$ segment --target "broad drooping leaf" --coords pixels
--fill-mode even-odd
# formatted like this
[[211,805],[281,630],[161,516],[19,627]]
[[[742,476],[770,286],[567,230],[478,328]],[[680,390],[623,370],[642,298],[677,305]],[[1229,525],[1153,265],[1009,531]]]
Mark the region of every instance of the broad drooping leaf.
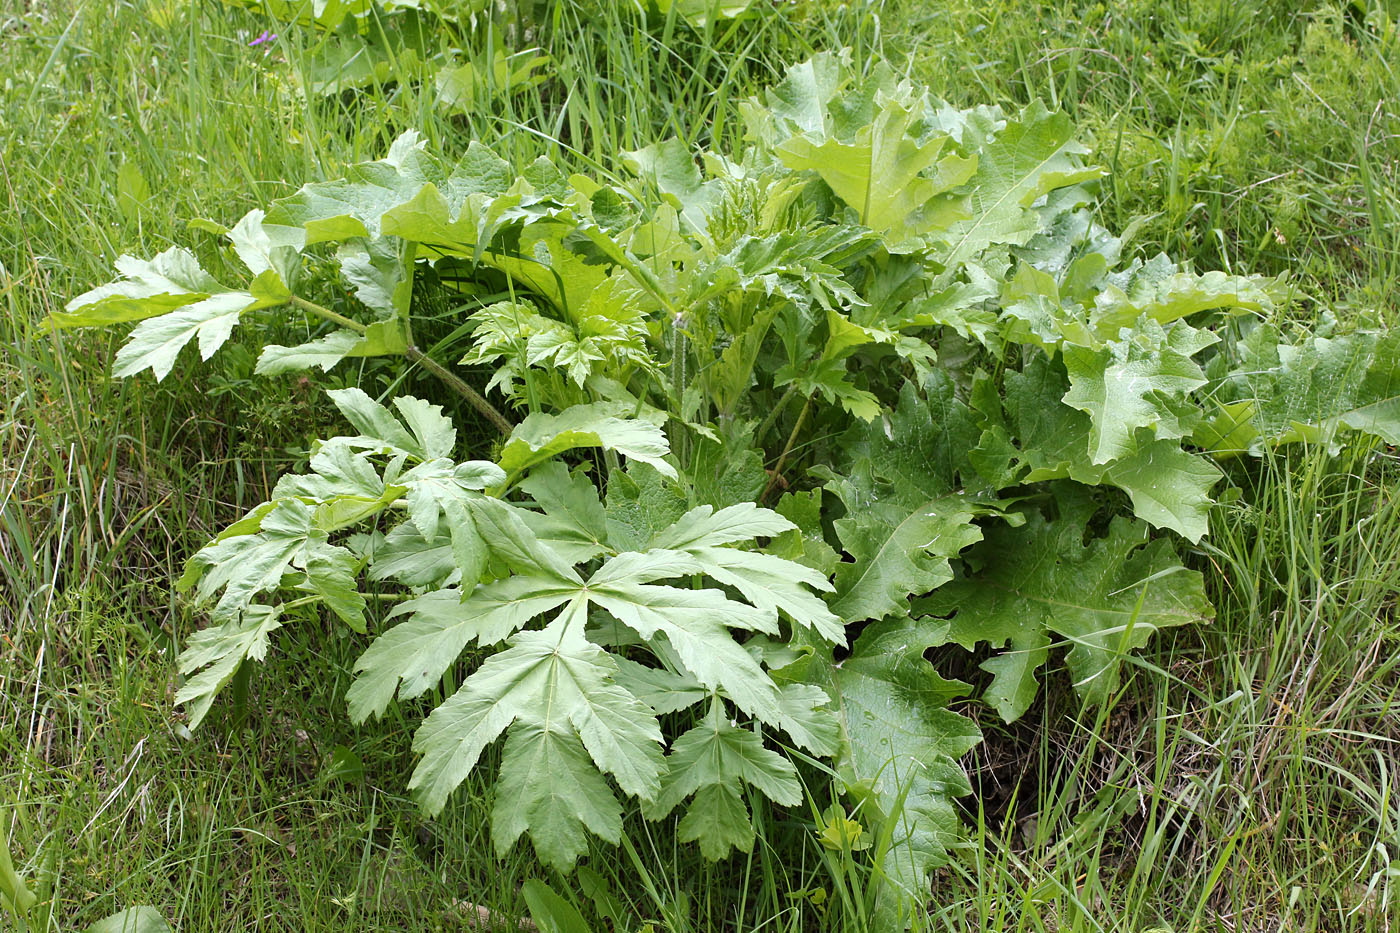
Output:
[[974,723],[948,708],[949,702],[966,691],[966,685],[940,677],[923,655],[927,649],[944,641],[941,621],[903,617],[880,621],[867,627],[852,647],[851,655],[837,664],[821,649],[809,659],[779,672],[819,686],[833,698],[841,725],[841,747],[834,761],[847,793],[857,801],[864,821],[889,833],[889,847],[880,877],[877,909],[882,929],[900,929],[926,901],[929,871],[945,860],[947,847],[958,835],[960,823],[953,801],[972,789],[957,759],[979,743],[982,736]]
[[862,224],[885,235],[894,247],[932,230],[944,230],[954,222],[969,217],[965,198],[952,192],[973,176],[978,160],[957,153],[948,135],[921,133],[925,101],[906,83],[888,91],[876,91],[874,118],[856,127],[843,126],[841,119],[830,119],[820,132],[794,136],[777,147],[778,158],[791,169],[815,171],[847,205],[855,210]]
[[932,254],[947,271],[943,278],[949,280],[960,268],[994,244],[1023,245],[1041,230],[1042,218],[1031,206],[1036,199],[1055,189],[1101,178],[1103,170],[1084,166],[1078,157],[1088,150],[1073,140],[1073,126],[1064,112],[1051,113],[1038,101],[1002,124],[995,113],[976,110],[961,115],[960,140],[965,149],[978,153],[977,171],[970,182],[972,187],[970,217],[953,225],[942,237],[943,241]]
[[343,179],[307,184],[294,194],[276,201],[266,214],[265,222],[276,225],[303,228],[308,245],[323,242],[379,237],[382,217],[385,211],[407,201],[428,184],[443,184],[448,174],[441,160],[429,153],[417,133],[410,131],[396,138],[385,159],[349,166]]
[[1350,430],[1377,437],[1389,444],[1400,444],[1400,336],[1363,332],[1337,337],[1310,337],[1289,345],[1272,326],[1259,325],[1238,346],[1239,358],[1232,370],[1226,368],[1232,360],[1223,355],[1214,360],[1209,396],[1214,407],[1213,417],[1196,431],[1195,440],[1217,456],[1233,456],[1245,452],[1258,453],[1270,445],[1298,442],[1322,443],[1335,452],[1345,431]]
[[1183,450],[1178,440],[1154,438],[1149,431],[1139,430],[1134,436],[1134,447],[1123,456],[1103,464],[1094,464],[1090,455],[1091,417],[1061,402],[1069,384],[1061,366],[1037,354],[1019,373],[1008,373],[1005,378],[1006,408],[1011,431],[1017,441],[1019,468],[1029,470],[1020,476],[1024,483],[1066,478],[1088,485],[1112,485],[1123,489],[1130,497],[1135,513],[1155,526],[1169,528],[1196,542],[1207,532],[1211,488],[1220,480],[1220,471],[1206,459]]
[[1258,276],[1238,276],[1216,271],[1197,274],[1182,269],[1163,254],[1144,262],[1135,262],[1123,270],[1106,275],[1094,295],[1093,325],[1106,336],[1113,337],[1118,327],[1132,326],[1142,315],[1163,325],[1205,311],[1227,311],[1233,313],[1267,313],[1287,304],[1288,292],[1284,279]]
[[1062,637],[1070,647],[1066,660],[1075,689],[1087,703],[1103,703],[1118,685],[1122,657],[1146,644],[1158,629],[1208,621],[1214,616],[1199,573],[1182,568],[1167,539],[1150,540],[1147,525],[1121,516],[1113,518],[1105,537],[1086,539],[1085,515],[1065,508],[1053,522],[1033,510],[1020,528],[1001,526],[989,530],[985,541],[968,555],[978,569],[915,602],[915,612],[947,618],[947,639],[970,649],[983,642],[1010,649],[982,664],[994,677],[985,697],[1008,723],[1021,716],[1036,696],[1036,670],[1044,663],[1052,637]]

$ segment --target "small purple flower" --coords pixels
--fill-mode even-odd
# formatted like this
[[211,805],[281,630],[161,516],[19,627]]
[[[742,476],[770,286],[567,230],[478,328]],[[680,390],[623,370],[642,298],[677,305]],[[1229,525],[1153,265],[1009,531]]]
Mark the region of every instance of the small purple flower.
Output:
[[249,47],[254,47],[275,41],[278,37],[276,33],[271,33],[270,30],[264,30],[260,36],[248,43]]

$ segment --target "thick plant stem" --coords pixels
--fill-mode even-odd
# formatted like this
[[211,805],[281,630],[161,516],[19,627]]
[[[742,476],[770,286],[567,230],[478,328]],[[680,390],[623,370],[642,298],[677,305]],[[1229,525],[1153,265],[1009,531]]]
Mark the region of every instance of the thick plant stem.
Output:
[[779,480],[789,455],[804,424],[811,408],[811,395],[805,398],[804,404],[775,466],[767,486],[758,500],[760,504],[766,500],[768,495]]
[[755,443],[761,444],[763,439],[776,422],[778,417],[798,390],[797,384],[793,383],[784,393],[753,435]]
[[[405,355],[409,360],[426,368],[448,387],[461,396],[473,407],[505,435],[510,435],[514,426],[490,402],[454,373],[410,344],[405,351]],[[366,326],[330,309],[294,295],[288,299],[291,304],[319,317],[361,334],[366,333]]]
[[[683,400],[685,388],[685,372],[686,354],[688,349],[686,334],[682,326],[684,319],[682,313],[676,312],[672,319],[672,393],[677,411],[683,411]],[[683,432],[677,434],[673,445],[673,451],[682,464],[688,464],[688,451],[684,449],[687,438]]]
[[450,370],[411,344],[404,353],[409,360],[419,364],[432,373],[441,381],[462,397],[504,435],[510,435],[514,427],[510,421],[483,396]]
[[289,298],[289,302],[295,306],[315,315],[361,334],[366,333],[366,326],[330,309],[294,295]]

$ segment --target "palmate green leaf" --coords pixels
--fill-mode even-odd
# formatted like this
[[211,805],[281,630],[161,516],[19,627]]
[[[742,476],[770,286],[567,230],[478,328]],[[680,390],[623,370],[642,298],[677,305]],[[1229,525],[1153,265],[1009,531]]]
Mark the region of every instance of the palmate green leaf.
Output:
[[915,612],[949,618],[947,638],[970,650],[982,642],[1011,649],[981,665],[995,676],[985,696],[1007,723],[1020,717],[1029,706],[1037,690],[1035,671],[1045,662],[1051,634],[1065,638],[1071,647],[1066,659],[1076,691],[1086,703],[1102,704],[1118,685],[1121,660],[1128,653],[1144,646],[1158,629],[1208,621],[1214,617],[1199,573],[1182,568],[1168,540],[1150,541],[1147,524],[1115,516],[1105,537],[1085,539],[1085,516],[1064,508],[1053,522],[1033,510],[1022,527],[989,529],[986,541],[969,553],[978,570],[915,602]]
[[829,224],[796,231],[785,231],[760,237],[744,235],[727,251],[695,266],[686,297],[687,302],[698,304],[711,298],[727,296],[740,289],[768,297],[781,296],[803,310],[815,307],[830,311],[865,304],[840,270],[872,250],[872,238],[867,230],[848,224]]
[[922,654],[943,641],[942,623],[903,617],[876,622],[867,627],[853,645],[850,656],[838,663],[822,648],[805,661],[779,672],[783,677],[802,680],[824,689],[837,709],[843,742],[834,762],[847,793],[859,802],[862,819],[874,827],[883,823],[891,837],[878,881],[877,910],[881,929],[901,929],[927,900],[929,872],[946,859],[946,849],[959,833],[960,822],[952,800],[973,790],[957,761],[982,740],[975,723],[947,708],[950,701],[966,691],[965,684],[941,678]]
[[[504,856],[519,837],[528,831],[538,857],[546,864],[567,871],[587,849],[587,832],[616,845],[620,840],[622,810],[618,800],[570,724],[561,726],[524,715],[509,731],[501,764],[501,789],[492,812],[492,835],[497,852]],[[638,726],[634,729],[650,741],[653,737]],[[540,699],[547,705],[553,697]]]
[[697,437],[691,452],[691,463],[688,476],[692,501],[720,508],[757,500],[767,486],[770,478],[764,467],[764,453],[757,447],[752,436],[755,426],[752,422],[731,420],[717,425],[714,437]]
[[756,661],[735,642],[728,629],[768,630],[768,614],[728,599],[719,589],[690,590],[618,580],[597,583],[596,578],[588,584],[592,602],[649,642],[660,641],[706,688],[723,691],[741,710],[764,721],[775,722],[782,718],[778,691]]
[[[434,686],[472,640],[484,645],[508,639],[507,649],[491,658],[420,729],[414,746],[423,756],[411,785],[428,811],[435,812],[475,765],[485,747],[510,729],[500,780],[525,789],[508,801],[498,801],[495,838],[502,849],[528,830],[542,859],[566,868],[582,849],[586,831],[615,841],[617,804],[610,792],[583,808],[571,788],[558,788],[523,772],[546,762],[563,770],[576,787],[605,786],[597,769],[612,775],[627,793],[652,801],[660,789],[660,744],[653,710],[636,692],[655,700],[659,683],[680,683],[685,706],[703,698],[726,701],[814,750],[829,749],[835,737],[821,710],[826,698],[820,690],[776,686],[756,656],[736,642],[731,629],[777,633],[777,612],[784,611],[799,625],[840,633],[840,626],[806,585],[826,584],[824,578],[803,566],[734,546],[793,528],[784,518],[748,503],[718,511],[703,506],[651,536],[652,549],[614,553],[585,579],[530,527],[536,512],[498,499],[482,497],[467,500],[474,524],[494,558],[508,566],[512,574],[467,590],[453,587],[432,591],[400,605],[390,616],[407,618],[382,634],[358,660],[349,698],[355,721],[381,713],[396,693],[405,700]],[[607,525],[602,506],[559,464],[550,464],[524,482],[546,514],[583,535],[597,536]],[[649,650],[662,667],[618,662],[589,639],[590,607],[633,634],[626,642]],[[720,590],[658,583],[705,573],[736,588],[749,602],[738,601]],[[519,631],[541,616],[550,619],[542,630]]]
[[351,424],[362,433],[356,438],[342,439],[348,444],[389,453],[400,453],[419,461],[431,461],[452,456],[456,441],[456,429],[451,420],[444,415],[440,406],[407,396],[395,397],[394,402],[402,421],[360,389],[349,388],[329,391],[328,395]]
[[750,138],[770,148],[793,135],[822,132],[827,125],[829,103],[851,82],[850,56],[848,51],[818,53],[805,62],[790,67],[781,82],[765,90],[761,97],[739,104]]
[[564,376],[580,390],[593,375],[635,367],[644,371],[656,369],[645,344],[647,326],[637,299],[637,289],[628,276],[617,272],[599,282],[580,307],[572,308],[569,322],[540,315],[533,304],[521,300],[494,303],[471,315],[476,324],[473,350],[462,359],[463,365],[492,364],[496,369],[486,389],[500,388],[509,398],[523,399],[528,370],[554,378]]
[[[375,467],[344,438],[334,438],[321,444],[312,455],[309,474],[283,476],[274,488],[272,507],[289,500],[300,500],[298,505],[310,507],[310,526],[317,531],[329,533],[354,525],[379,512],[404,495],[404,486],[386,483]],[[260,523],[250,523],[238,533],[249,534],[260,530]],[[231,530],[226,530],[219,540],[231,538]]]
[[835,570],[841,558],[826,541],[822,523],[822,490],[818,488],[809,491],[785,493],[774,509],[794,524],[792,529],[774,537],[768,549],[770,553],[806,565],[829,577]]
[[364,615],[366,601],[357,589],[356,578],[360,568],[358,559],[345,548],[315,548],[305,559],[306,581],[303,588],[320,597],[326,607],[353,629],[362,634],[367,631]]
[[363,601],[355,589],[354,576],[359,564],[347,549],[330,543],[327,531],[317,525],[318,507],[296,498],[277,499],[251,532],[220,538],[195,554],[179,584],[182,589],[194,588],[197,603],[207,603],[220,594],[210,613],[216,622],[232,621],[250,609],[257,595],[277,590],[289,573],[302,570],[301,588],[317,596],[354,629],[364,632]]
[[619,453],[633,460],[649,465],[665,476],[675,478],[675,469],[664,458],[669,452],[669,444],[658,426],[650,422],[628,417],[632,412],[624,405],[608,402],[574,406],[557,415],[537,412],[528,416],[516,426],[500,453],[498,463],[508,476],[515,477],[534,466],[567,451],[583,447],[599,447]]
[[459,579],[450,536],[444,529],[431,541],[424,539],[412,521],[405,521],[394,528],[380,541],[373,542],[368,554],[369,561],[368,578],[376,581],[394,579],[407,586],[420,589],[448,585]]
[[395,238],[382,237],[374,240],[355,240],[343,243],[337,249],[337,257],[342,275],[355,289],[356,298],[382,318],[407,322],[412,297],[414,248]]
[[201,359],[208,360],[229,337],[244,313],[284,303],[289,295],[273,273],[264,273],[249,292],[231,291],[214,295],[169,313],[142,321],[132,332],[126,344],[118,351],[113,368],[114,375],[121,377],[134,376],[149,368],[158,381],[162,381],[172,368],[180,350],[192,340],[197,340]]
[[916,501],[914,496],[899,502],[865,495],[860,488],[873,489],[876,484],[858,476],[827,486],[846,503],[853,516],[838,521],[837,529],[842,545],[853,561],[839,565],[836,576],[837,597],[831,603],[834,612],[851,622],[907,612],[908,597],[932,590],[953,577],[949,559],[957,556],[963,548],[981,539],[981,532],[972,520],[984,511],[973,502],[957,495],[941,495]]
[[441,809],[448,795],[470,772],[484,748],[510,727],[499,781],[512,792],[500,796],[492,822],[497,849],[504,852],[527,829],[542,860],[561,869],[569,868],[586,847],[585,829],[616,844],[621,830],[621,807],[597,770],[611,772],[625,791],[649,800],[659,791],[662,761],[660,730],[653,713],[630,694],[609,682],[615,667],[609,655],[583,638],[586,599],[577,596],[558,618],[543,630],[519,633],[511,639],[510,647],[489,659],[455,695],[430,715],[416,734],[413,748],[424,756],[409,783],[430,813]]
[[[177,660],[178,667],[188,678],[176,695],[175,703],[186,705],[190,729],[197,728],[207,714],[217,693],[228,684],[244,660],[263,660],[268,646],[268,636],[281,627],[280,606],[251,606],[239,616],[224,623],[195,633]],[[205,669],[192,676],[188,676],[201,668]]]
[[400,604],[389,614],[390,619],[409,615],[410,620],[389,628],[355,663],[357,676],[347,695],[352,720],[358,723],[383,713],[397,690],[399,700],[414,698],[437,684],[464,648],[474,640],[484,646],[496,644],[535,618],[568,602],[576,594],[576,585],[547,577],[513,576],[479,586],[467,596],[456,588],[437,590]]
[[[508,537],[490,503],[483,504],[481,490],[504,482],[505,475],[497,465],[482,461],[454,462],[447,458],[455,445],[456,431],[439,407],[405,395],[395,399],[396,417],[357,388],[330,393],[337,405],[362,435],[323,442],[311,457],[311,473],[283,476],[274,490],[274,500],[259,507],[194,556],[180,585],[194,590],[197,602],[217,601],[212,610],[214,621],[236,626],[241,615],[260,610],[252,600],[289,584],[318,597],[323,605],[357,631],[365,631],[365,601],[355,583],[362,561],[346,548],[330,543],[329,534],[364,521],[403,498],[414,534],[410,539],[400,525],[385,542],[390,559],[372,577],[399,575],[421,583],[458,581],[469,593],[486,565],[487,539],[499,549]],[[435,676],[415,669],[420,660],[413,638],[457,639],[458,651],[479,631],[492,632],[493,622],[485,618],[476,630],[440,632],[450,627],[440,606],[411,601],[408,611],[424,610],[413,622],[427,635],[410,628],[392,630],[405,649],[392,639],[380,646],[391,658],[379,666],[380,681],[352,688],[352,709],[359,718],[381,710],[402,678],[407,682],[406,697],[438,679],[456,654],[443,658]],[[446,565],[432,554],[440,529],[445,529],[449,553]],[[489,638],[497,642],[546,607],[527,613]],[[394,480],[388,483],[370,460],[371,455],[392,457],[386,471]],[[200,675],[210,686],[203,707],[228,678]],[[486,605],[496,590],[482,590],[479,605]],[[577,584],[578,578],[563,564],[566,581]],[[485,514],[485,534],[475,519],[478,513]],[[539,560],[531,560],[528,568],[539,570]],[[418,460],[406,473],[404,464]]]
[[295,560],[304,563],[308,551],[320,543],[328,547],[326,533],[313,527],[314,507],[296,499],[283,499],[275,503],[253,532],[216,540],[195,555],[180,583],[183,590],[194,586],[197,602],[206,602],[223,591],[212,613],[216,622],[234,621],[259,593],[276,589]]
[[1064,403],[1088,413],[1093,421],[1089,441],[1090,460],[1097,465],[1130,455],[1137,449],[1136,431],[1145,427],[1158,438],[1179,438],[1189,435],[1199,417],[1197,406],[1187,401],[1187,394],[1206,384],[1204,373],[1191,357],[1220,340],[1213,332],[1190,327],[1180,320],[1165,327],[1144,316],[1131,330],[1107,346],[1095,349],[1066,345],[1063,352],[1071,389],[1063,398]]
[[300,254],[304,246],[304,234],[300,229],[266,223],[264,210],[252,209],[227,232],[227,237],[235,253],[255,278],[271,271],[285,284],[290,285],[296,281],[300,268]]
[[1073,126],[1063,112],[1051,113],[1038,100],[1000,127],[993,113],[971,110],[964,114],[960,140],[965,150],[978,153],[977,170],[971,181],[971,218],[954,224],[943,236],[943,242],[933,250],[932,257],[946,269],[936,286],[945,287],[962,267],[993,244],[1024,245],[1041,230],[1042,218],[1031,204],[1052,190],[1097,179],[1105,173],[1097,167],[1085,167],[1078,157],[1088,150],[1072,140]]
[[572,472],[561,461],[551,461],[537,466],[519,486],[541,507],[542,512],[525,512],[520,515],[532,532],[568,561],[577,563],[589,560],[611,550],[608,540],[606,512],[599,498],[596,487],[582,470]]
[[653,538],[687,511],[689,503],[675,484],[668,483],[659,471],[643,464],[630,464],[625,468],[609,472],[605,509],[608,541],[619,550],[645,550]]
[[752,627],[771,631],[780,610],[799,626],[813,628],[827,641],[844,644],[844,624],[813,591],[829,592],[833,589],[824,574],[774,555],[725,546],[759,537],[771,537],[794,530],[792,523],[777,513],[746,502],[716,511],[710,506],[698,506],[679,518],[671,527],[655,535],[642,556],[653,568],[638,573],[665,576],[680,574],[703,574],[740,592],[744,598],[769,616],[766,623]]
[[269,345],[264,347],[257,362],[255,372],[260,375],[277,375],[319,368],[324,372],[343,360],[362,339],[361,335],[347,329],[340,329],[308,342],[292,347]]

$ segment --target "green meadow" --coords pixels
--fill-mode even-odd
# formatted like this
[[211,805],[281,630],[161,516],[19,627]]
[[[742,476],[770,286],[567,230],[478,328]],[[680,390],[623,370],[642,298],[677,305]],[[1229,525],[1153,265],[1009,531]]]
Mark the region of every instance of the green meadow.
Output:
[[[627,0],[321,5],[200,0],[0,0],[0,929],[279,930],[818,931],[1390,931],[1400,924],[1400,617],[1400,343],[1389,335],[1400,292],[1400,7],[1391,0],[951,0],[688,2],[638,8]],[[235,296],[228,322],[156,333],[218,287]],[[531,606],[488,640],[486,595],[508,588]],[[154,280],[153,259],[175,246],[203,276]],[[300,549],[258,564],[294,511]]]

